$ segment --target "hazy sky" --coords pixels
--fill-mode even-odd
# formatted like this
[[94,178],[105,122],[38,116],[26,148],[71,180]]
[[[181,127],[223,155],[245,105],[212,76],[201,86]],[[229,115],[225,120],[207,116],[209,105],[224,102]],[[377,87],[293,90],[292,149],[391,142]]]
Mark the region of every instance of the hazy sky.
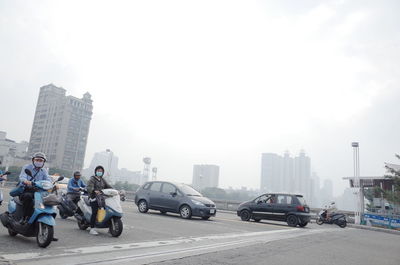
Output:
[[222,187],[259,187],[261,152],[283,153],[287,149],[296,154],[303,148],[312,159],[313,170],[321,177],[335,179],[335,194],[339,193],[348,184],[340,179],[353,173],[351,141],[360,141],[361,175],[382,175],[384,161],[397,162],[393,155],[400,152],[400,117],[399,113],[400,85],[400,1],[389,1],[148,1],[2,1],[0,5],[0,92],[2,103],[0,130],[7,131],[8,137],[19,141],[29,139],[39,87],[51,83],[64,87],[68,94],[80,97],[88,90],[95,101],[85,164],[89,164],[94,152],[110,148],[120,159],[120,167],[142,170],[142,156],[151,156],[162,178],[191,182],[193,164],[208,163],[220,165],[220,183]]

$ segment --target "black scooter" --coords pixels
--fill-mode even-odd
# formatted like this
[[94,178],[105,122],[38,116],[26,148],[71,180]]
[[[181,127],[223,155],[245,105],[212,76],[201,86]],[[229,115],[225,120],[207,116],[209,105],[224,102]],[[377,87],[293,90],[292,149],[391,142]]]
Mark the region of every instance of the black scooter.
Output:
[[345,228],[347,225],[346,215],[341,213],[335,213],[331,215],[330,219],[327,219],[326,217],[327,215],[326,210],[321,210],[318,215],[316,222],[319,225],[321,225],[325,223],[328,224],[335,224],[342,228]]
[[[69,217],[75,216],[76,213],[79,213],[80,209],[78,207],[73,201],[69,199],[67,194],[63,193],[61,197],[61,201],[59,205],[57,207],[59,211],[60,217],[63,219],[65,219]],[[80,193],[86,194],[86,189],[82,188],[80,188]]]

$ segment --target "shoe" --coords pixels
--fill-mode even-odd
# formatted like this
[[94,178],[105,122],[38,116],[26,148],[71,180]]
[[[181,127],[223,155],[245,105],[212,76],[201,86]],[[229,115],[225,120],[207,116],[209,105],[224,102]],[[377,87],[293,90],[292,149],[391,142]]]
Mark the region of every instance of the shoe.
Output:
[[94,235],[98,235],[98,232],[93,228],[91,228],[89,234]]

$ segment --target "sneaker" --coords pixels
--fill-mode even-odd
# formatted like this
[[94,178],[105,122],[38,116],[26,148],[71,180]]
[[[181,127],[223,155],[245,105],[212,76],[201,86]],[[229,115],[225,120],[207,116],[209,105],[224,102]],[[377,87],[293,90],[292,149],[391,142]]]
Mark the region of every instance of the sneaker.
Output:
[[98,235],[98,232],[93,228],[91,228],[89,234],[94,235]]

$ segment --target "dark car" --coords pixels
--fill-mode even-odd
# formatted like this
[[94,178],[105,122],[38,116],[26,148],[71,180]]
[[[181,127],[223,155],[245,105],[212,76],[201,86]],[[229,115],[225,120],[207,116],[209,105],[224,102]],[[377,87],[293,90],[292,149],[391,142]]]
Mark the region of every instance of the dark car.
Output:
[[146,183],[137,190],[135,197],[135,203],[138,207],[138,210],[142,213],[146,213],[149,209],[158,210],[162,213],[170,212],[175,213],[179,213],[182,218],[189,219],[193,216],[198,216],[205,220],[209,219],[212,216],[216,216],[216,207],[214,202],[207,198],[202,196],[201,194],[189,185],[162,181],[152,181]]
[[264,194],[253,200],[240,204],[237,211],[237,215],[240,216],[243,221],[248,221],[252,219],[257,222],[263,219],[278,221],[285,221],[289,226],[296,227],[298,224],[301,228],[307,225],[311,218],[310,210],[302,195],[286,194],[274,194],[270,193],[268,194]]

